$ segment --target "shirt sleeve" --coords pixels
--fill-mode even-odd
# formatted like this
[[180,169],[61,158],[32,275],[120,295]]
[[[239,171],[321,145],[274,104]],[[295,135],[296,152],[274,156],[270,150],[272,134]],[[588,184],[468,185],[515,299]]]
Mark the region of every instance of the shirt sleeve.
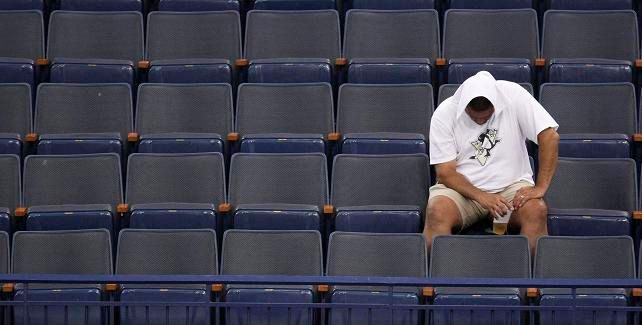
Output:
[[440,119],[436,114],[432,117],[429,138],[429,143],[430,161],[431,165],[434,165],[455,160],[457,156],[457,152],[455,139],[452,127],[450,127]]
[[513,97],[513,102],[516,107],[514,107],[519,125],[523,136],[528,139],[537,144],[539,133],[549,128],[557,129],[559,125],[538,101],[528,92],[520,86],[516,85],[515,93]]

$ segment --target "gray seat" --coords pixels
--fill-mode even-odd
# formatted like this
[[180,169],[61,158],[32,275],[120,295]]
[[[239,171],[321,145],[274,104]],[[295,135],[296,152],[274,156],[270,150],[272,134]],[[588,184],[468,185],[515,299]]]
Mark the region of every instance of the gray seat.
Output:
[[261,59],[292,58],[305,58],[328,59],[333,60],[341,55],[339,16],[336,10],[290,11],[266,10],[251,10],[247,16],[247,25],[245,43],[245,57],[250,60]]
[[73,138],[90,138],[104,136],[122,141],[127,141],[128,133],[133,131],[133,108],[131,90],[128,84],[65,84],[45,83],[38,86],[38,95],[36,100],[34,130],[43,138],[53,135],[63,135]]
[[[437,105],[439,105],[446,99],[453,96],[457,90],[459,88],[460,84],[444,84],[440,86],[438,96],[438,100]],[[524,88],[532,95],[533,95],[533,88],[532,84],[528,83],[520,83],[520,85]]]
[[327,161],[324,154],[260,154],[238,153],[232,157],[230,170],[229,201],[235,209],[234,227],[244,229],[321,229],[323,222],[322,215],[324,206],[328,201],[328,190]]
[[544,16],[542,47],[542,56],[548,59],[567,58],[584,58],[622,60],[633,62],[639,57],[638,28],[635,12],[631,10],[591,11],[580,11],[548,10]]
[[440,46],[439,23],[437,11],[428,9],[418,10],[398,10],[398,11],[354,9],[347,12],[343,52],[347,59],[360,58],[427,58],[433,62],[439,56]]
[[204,59],[226,59],[233,63],[241,54],[241,32],[239,15],[237,11],[222,11],[220,12],[153,12],[149,14],[146,45],[146,59],[151,60]]
[[5,231],[0,231],[0,273],[5,274],[9,273],[10,269],[10,250],[9,237],[8,233],[4,232]]
[[430,181],[428,158],[426,154],[384,155],[363,155],[341,154],[334,157],[331,196],[331,202],[338,212],[335,218],[335,229],[339,231],[392,232],[419,232],[426,203]]
[[150,135],[195,134],[216,134],[223,137],[232,131],[232,87],[227,84],[141,84],[138,91],[136,123],[136,130],[143,138]]
[[599,133],[604,134],[613,133],[631,135],[636,132],[636,100],[635,89],[632,83],[576,84],[562,84],[548,83],[541,86],[539,101],[560,125],[559,132],[564,134],[571,133]]
[[539,47],[539,37],[536,11],[532,9],[478,10],[453,9],[446,13],[444,25],[444,43],[443,47],[444,57],[448,59],[479,58],[523,58],[531,61],[538,57]]
[[[24,136],[31,132],[32,110],[32,97],[30,85],[23,83],[0,83],[0,138],[4,138],[4,135],[18,139],[24,139]],[[0,140],[1,145],[3,140]]]
[[50,19],[47,54],[49,59],[69,58],[80,59],[100,59],[128,61],[132,64],[137,62],[143,58],[143,18],[140,12],[87,12],[65,11],[58,10],[52,13]]
[[11,223],[10,221],[10,217],[14,212],[16,208],[20,206],[21,202],[21,195],[22,191],[21,180],[21,174],[20,157],[13,155],[4,155],[0,155],[0,184],[3,184],[0,188],[0,230],[9,232]]
[[0,44],[4,44],[0,49],[0,57],[33,60],[44,57],[44,28],[42,12],[37,10],[7,10],[5,11],[0,11]]
[[378,85],[352,84],[345,84],[340,87],[337,110],[337,131],[343,135],[351,133],[380,133],[384,132],[399,133],[410,133],[422,135],[424,139],[428,139],[429,133],[429,122],[432,115],[434,101],[432,87],[428,84]]
[[243,84],[239,86],[236,122],[236,131],[243,135],[248,134],[283,133],[316,133],[324,135],[333,131],[333,123],[334,119],[332,99],[332,89],[330,84],[322,83],[313,83],[311,84]]

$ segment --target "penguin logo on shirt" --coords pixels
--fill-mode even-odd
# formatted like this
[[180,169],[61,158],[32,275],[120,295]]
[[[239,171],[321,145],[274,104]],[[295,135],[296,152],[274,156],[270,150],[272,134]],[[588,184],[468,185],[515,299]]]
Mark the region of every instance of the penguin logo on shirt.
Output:
[[475,155],[470,157],[469,159],[475,159],[479,162],[481,166],[485,166],[486,163],[491,155],[491,150],[501,141],[498,137],[498,129],[487,129],[486,131],[479,135],[477,140],[471,143],[475,150]]

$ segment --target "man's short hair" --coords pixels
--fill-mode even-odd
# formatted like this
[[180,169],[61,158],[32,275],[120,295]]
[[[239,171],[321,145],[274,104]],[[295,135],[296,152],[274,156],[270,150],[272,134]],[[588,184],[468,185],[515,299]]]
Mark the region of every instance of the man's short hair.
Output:
[[480,96],[474,98],[468,103],[467,107],[476,112],[485,111],[493,107],[493,104],[485,97]]

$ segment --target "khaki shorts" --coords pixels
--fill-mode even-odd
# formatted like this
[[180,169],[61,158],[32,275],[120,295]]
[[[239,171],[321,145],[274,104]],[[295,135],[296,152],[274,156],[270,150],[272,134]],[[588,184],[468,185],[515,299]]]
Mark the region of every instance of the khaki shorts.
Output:
[[[485,209],[477,202],[466,198],[454,190],[451,189],[442,184],[437,184],[431,187],[430,186],[429,205],[431,200],[439,196],[445,196],[451,199],[455,203],[461,213],[463,229],[470,226],[478,221],[487,217],[489,212]],[[498,193],[506,199],[506,200],[511,201],[518,190],[524,187],[535,186],[527,181],[520,181],[505,188],[504,191]]]

